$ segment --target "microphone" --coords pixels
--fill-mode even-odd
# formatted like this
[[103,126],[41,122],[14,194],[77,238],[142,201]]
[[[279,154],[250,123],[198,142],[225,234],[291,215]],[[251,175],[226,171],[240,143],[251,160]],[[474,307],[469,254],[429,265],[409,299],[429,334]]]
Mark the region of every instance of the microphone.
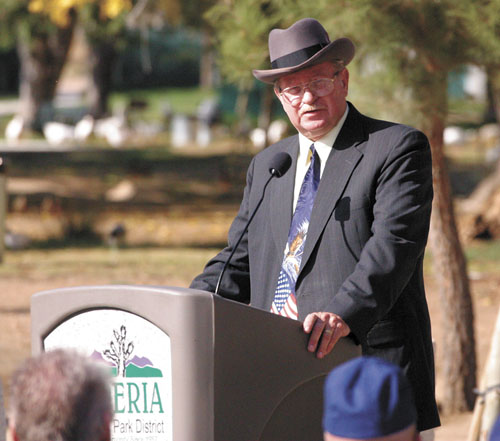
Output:
[[287,172],[291,165],[292,161],[291,157],[288,153],[282,152],[278,152],[271,160],[269,166],[269,171],[272,176],[281,177]]
[[244,228],[231,252],[222,269],[217,282],[214,294],[218,295],[221,281],[226,269],[241,241],[243,237],[261,204],[264,198],[266,189],[270,181],[275,177],[280,178],[288,171],[292,163],[291,157],[288,153],[282,152],[278,152],[271,160],[269,164],[269,170],[270,176],[267,180],[263,188],[262,195],[248,220]]

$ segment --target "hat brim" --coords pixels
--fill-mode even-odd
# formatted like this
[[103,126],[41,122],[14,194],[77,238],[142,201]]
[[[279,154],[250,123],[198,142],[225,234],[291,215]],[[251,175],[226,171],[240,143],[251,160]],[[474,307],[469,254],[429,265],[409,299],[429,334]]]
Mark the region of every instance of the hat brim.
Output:
[[355,47],[351,40],[347,38],[339,38],[329,44],[305,61],[295,66],[275,69],[261,70],[254,69],[252,72],[255,78],[266,83],[273,84],[276,80],[285,75],[296,72],[307,67],[327,61],[335,62],[345,66],[351,61],[354,56],[355,51]]

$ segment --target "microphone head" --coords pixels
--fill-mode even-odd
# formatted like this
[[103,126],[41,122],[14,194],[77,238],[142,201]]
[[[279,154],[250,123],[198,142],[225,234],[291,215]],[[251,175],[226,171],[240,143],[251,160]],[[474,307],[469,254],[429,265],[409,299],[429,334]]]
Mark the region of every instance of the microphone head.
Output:
[[292,164],[292,160],[291,156],[287,153],[283,152],[279,152],[272,158],[269,164],[269,170],[270,174],[279,178],[285,174],[288,170]]

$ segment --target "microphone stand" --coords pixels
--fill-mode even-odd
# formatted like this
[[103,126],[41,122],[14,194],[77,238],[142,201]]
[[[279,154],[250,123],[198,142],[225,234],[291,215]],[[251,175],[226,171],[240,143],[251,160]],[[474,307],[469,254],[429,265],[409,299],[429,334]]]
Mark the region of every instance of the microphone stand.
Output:
[[231,252],[223,267],[218,279],[214,293],[218,295],[219,290],[221,281],[227,267],[229,263],[240,243],[244,235],[247,230],[249,225],[253,219],[264,198],[266,189],[269,183],[273,177],[278,176],[279,178],[279,171],[273,168],[271,171],[271,175],[266,182],[263,189],[262,195],[258,203],[247,222],[243,231]]

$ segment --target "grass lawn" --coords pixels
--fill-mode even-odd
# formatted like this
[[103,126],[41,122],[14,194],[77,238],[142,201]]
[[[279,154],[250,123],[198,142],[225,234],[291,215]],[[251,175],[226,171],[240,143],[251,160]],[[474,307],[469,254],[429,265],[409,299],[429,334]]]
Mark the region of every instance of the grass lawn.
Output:
[[198,107],[202,101],[208,98],[212,98],[216,96],[216,92],[210,89],[192,88],[166,88],[162,89],[153,89],[135,90],[124,92],[114,92],[111,96],[110,105],[113,110],[125,105],[131,100],[140,100],[146,102],[147,106],[145,110],[141,112],[141,117],[147,120],[161,118],[165,111],[167,105],[169,105],[174,113],[190,115],[195,115]]
[[102,247],[92,248],[69,248],[46,250],[7,251],[4,256],[4,260],[0,267],[0,278],[4,280],[8,279],[21,281],[36,280],[48,282],[52,279],[59,280],[77,277],[84,283],[84,281],[114,284],[157,284],[170,285],[177,284],[186,286],[195,275],[201,271],[205,263],[216,253],[216,249],[174,248],[128,248],[122,249]]
[[488,273],[500,275],[500,240],[496,240],[494,241],[476,241],[473,243],[466,246],[465,250],[468,263],[468,268],[470,272]]
[[[46,280],[70,277],[78,273],[79,277],[90,280],[95,279],[107,283],[141,284],[155,283],[169,284],[169,280],[174,280],[183,285],[187,285],[194,276],[200,272],[204,265],[219,249],[215,248],[173,247],[137,247],[115,248],[103,246],[85,248],[75,247],[49,249],[31,249],[19,251],[6,251],[0,269],[0,279],[37,280]],[[494,241],[476,241],[465,248],[468,268],[474,278],[479,277],[500,276],[500,240]],[[433,277],[432,257],[429,251],[426,257],[425,273],[427,277]]]

